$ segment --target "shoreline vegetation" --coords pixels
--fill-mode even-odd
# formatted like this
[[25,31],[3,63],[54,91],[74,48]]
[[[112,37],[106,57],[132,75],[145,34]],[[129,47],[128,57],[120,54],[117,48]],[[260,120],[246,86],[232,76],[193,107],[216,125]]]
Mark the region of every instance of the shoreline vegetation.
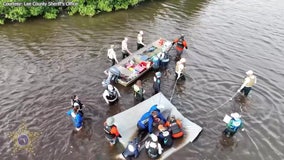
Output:
[[0,0],[0,24],[4,24],[6,22],[25,22],[28,18],[37,17],[42,17],[46,19],[56,19],[58,15],[66,11],[69,15],[73,15],[78,14],[82,16],[89,16],[91,17],[98,14],[102,12],[110,12],[129,8],[134,6],[146,0],[56,0],[52,1],[34,0]]

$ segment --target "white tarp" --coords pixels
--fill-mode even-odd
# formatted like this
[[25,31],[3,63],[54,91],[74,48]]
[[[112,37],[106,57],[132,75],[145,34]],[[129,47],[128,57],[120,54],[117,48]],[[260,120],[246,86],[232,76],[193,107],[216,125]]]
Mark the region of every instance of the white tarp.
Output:
[[202,130],[202,128],[198,125],[192,122],[183,116],[177,109],[162,93],[158,93],[150,98],[125,111],[122,112],[115,115],[114,116],[115,120],[115,124],[117,125],[119,131],[122,136],[122,138],[120,138],[120,141],[123,145],[125,147],[127,146],[128,142],[132,140],[133,138],[137,136],[137,123],[141,116],[148,111],[154,104],[162,105],[165,107],[161,111],[166,119],[170,112],[170,114],[175,116],[178,119],[182,120],[184,135],[181,141],[177,144],[174,143],[173,147],[164,151],[160,159],[164,159],[183,147],[190,142],[193,142]]

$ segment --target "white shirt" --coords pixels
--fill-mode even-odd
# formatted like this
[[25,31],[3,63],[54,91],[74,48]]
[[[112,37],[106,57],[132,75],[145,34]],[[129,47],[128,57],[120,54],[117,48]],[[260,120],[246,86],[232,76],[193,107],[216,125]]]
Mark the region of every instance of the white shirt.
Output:
[[176,69],[176,71],[175,72],[180,75],[182,72],[184,68],[184,64],[183,64],[179,62],[177,62]]
[[108,54],[107,52],[108,58],[112,59],[116,59],[116,55],[115,51],[111,48],[109,49],[108,50]]
[[127,41],[125,40],[123,40],[122,43],[122,51],[128,51]]
[[143,38],[142,34],[139,33],[137,36],[137,43],[140,44],[145,45],[143,42]]
[[158,154],[161,155],[163,150],[163,149],[160,144],[161,143],[155,143],[150,141],[146,141],[145,143],[145,147],[147,150],[150,146],[154,148],[156,147],[156,144],[158,144]]

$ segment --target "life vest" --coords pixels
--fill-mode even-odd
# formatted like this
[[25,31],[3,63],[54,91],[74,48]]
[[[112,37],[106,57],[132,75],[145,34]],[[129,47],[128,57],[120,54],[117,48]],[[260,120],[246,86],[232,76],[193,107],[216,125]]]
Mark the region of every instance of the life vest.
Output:
[[177,47],[181,48],[182,50],[184,47],[183,41],[185,41],[181,38],[178,38],[180,39],[177,41]]
[[234,132],[236,132],[241,125],[242,122],[241,119],[235,119],[231,120],[231,122],[229,124],[229,129],[233,131]]
[[151,141],[149,145],[149,147],[147,151],[148,156],[151,158],[157,158],[159,156],[158,149],[158,143],[156,142]]
[[172,134],[176,134],[182,132],[181,128],[179,126],[176,121],[177,120],[174,120],[170,122],[170,127]]
[[142,100],[143,98],[143,88],[140,88],[138,85],[134,84],[133,87],[134,91],[134,95],[137,100]]
[[166,147],[171,147],[173,143],[173,140],[169,132],[170,131],[164,131],[161,133],[162,137],[161,144]]
[[134,139],[134,143],[133,141],[129,142],[129,143],[126,148],[122,154],[124,158],[131,157],[135,157],[135,159],[137,155],[138,157],[138,144]]
[[104,127],[105,135],[108,139],[112,139],[115,138],[116,135],[111,133],[111,130],[113,126],[106,126]]
[[153,89],[156,91],[160,91],[160,85],[161,81],[160,78],[154,77]]
[[156,56],[155,55],[152,59],[153,63],[153,67],[154,69],[158,69],[160,65],[159,63],[160,61],[158,57]]
[[117,98],[117,96],[118,98],[117,93],[115,89],[111,90],[113,91],[107,90],[109,94],[110,95],[106,96],[109,102],[114,102]]
[[245,85],[247,86],[245,87],[251,87],[255,84],[256,76],[248,76],[250,77],[246,77],[250,79],[249,83]]

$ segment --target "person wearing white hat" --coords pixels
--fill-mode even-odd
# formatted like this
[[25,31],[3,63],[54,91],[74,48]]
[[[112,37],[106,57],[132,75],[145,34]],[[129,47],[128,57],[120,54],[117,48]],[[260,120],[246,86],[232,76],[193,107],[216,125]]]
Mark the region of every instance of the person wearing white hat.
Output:
[[110,60],[111,60],[112,64],[111,66],[116,65],[114,64],[119,62],[118,61],[116,57],[116,52],[114,50],[114,45],[110,45],[110,49],[108,49],[107,55]]
[[117,100],[118,100],[118,97],[121,97],[120,93],[117,88],[110,84],[109,83],[106,89],[103,94],[103,97],[106,103],[108,104],[113,103]]
[[243,123],[241,119],[241,115],[238,114],[240,113],[234,112],[236,113],[231,113],[231,119],[227,125],[226,124],[226,129],[223,131],[224,135],[228,137],[232,137],[239,129],[240,128],[244,127],[243,126]]
[[155,134],[151,134],[150,136],[150,140],[145,142],[145,146],[147,154],[150,157],[148,158],[156,159],[162,154],[163,148],[162,148],[160,143],[158,142],[158,138]]
[[238,88],[238,92],[245,93],[243,94],[247,97],[252,88],[256,83],[257,79],[255,75],[254,75],[252,70],[250,70],[246,72],[247,77],[244,79],[243,83],[239,89]]
[[184,65],[186,61],[186,59],[185,58],[181,58],[176,64],[175,71],[175,77],[177,81],[179,78],[185,79],[184,74],[183,76],[183,71],[185,67]]
[[105,137],[109,142],[112,147],[118,140],[118,138],[121,138],[121,136],[116,125],[115,124],[114,125],[115,121],[114,117],[109,117],[104,123],[104,127]]
[[159,93],[160,92],[161,80],[161,72],[156,72],[154,77],[153,86],[154,91],[153,95]]
[[143,42],[143,31],[142,30],[140,31],[139,32],[137,36],[137,50],[139,50],[139,49],[144,47],[145,45]]
[[128,55],[132,55],[133,54],[129,51],[127,43],[128,42],[128,38],[126,37],[125,37],[121,44],[122,52],[122,56],[123,60],[124,58],[130,56]]

